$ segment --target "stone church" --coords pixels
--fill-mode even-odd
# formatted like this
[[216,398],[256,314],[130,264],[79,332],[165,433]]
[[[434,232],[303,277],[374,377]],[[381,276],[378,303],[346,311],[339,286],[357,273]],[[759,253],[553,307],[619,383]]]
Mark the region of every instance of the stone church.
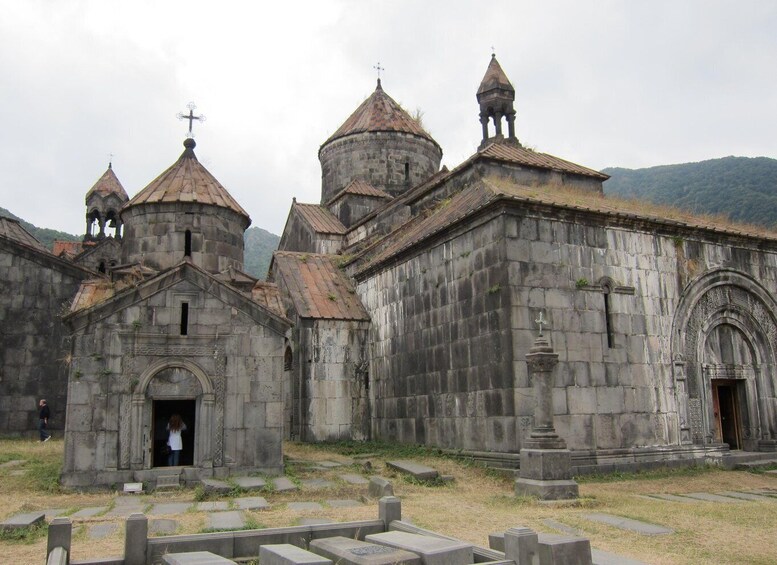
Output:
[[[35,342],[57,352],[66,343],[67,403],[63,483],[73,486],[155,480],[174,472],[182,483],[249,472],[277,473],[282,470],[282,441],[381,440],[427,445],[513,462],[532,426],[534,399],[525,357],[537,336],[537,319],[548,320],[547,336],[559,358],[552,397],[556,428],[571,450],[577,472],[670,462],[723,460],[731,450],[777,451],[777,302],[777,235],[602,196],[605,174],[522,146],[517,136],[515,90],[493,55],[476,93],[481,142],[475,154],[451,169],[441,168],[442,148],[378,83],[376,89],[319,148],[322,182],[320,203],[293,202],[265,283],[243,272],[243,235],[250,216],[196,159],[194,139],[187,139],[179,159],[130,200],[110,167],[87,195],[87,234],[81,245],[41,259],[16,226],[0,227],[0,281],[18,280],[22,260],[45,265],[53,283],[60,280],[62,300],[75,296],[64,319],[70,339],[58,330]],[[4,328],[0,427],[12,425],[6,394],[14,367],[32,364],[9,353],[25,336],[9,337]],[[176,412],[187,424],[180,468],[165,467],[166,422]],[[39,382],[45,376],[29,371],[19,378]],[[20,300],[12,312],[23,312],[32,301]]]

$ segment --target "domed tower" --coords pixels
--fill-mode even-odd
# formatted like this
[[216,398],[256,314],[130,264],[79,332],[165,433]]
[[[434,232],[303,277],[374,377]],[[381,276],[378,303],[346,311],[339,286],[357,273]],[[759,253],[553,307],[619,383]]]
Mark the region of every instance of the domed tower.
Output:
[[[120,211],[125,204],[129,200],[128,195],[113,171],[111,162],[108,169],[86,194],[85,201],[87,210],[86,217],[86,228],[84,238],[84,242],[99,240],[111,236],[117,239],[122,239],[122,226],[120,216]],[[106,229],[112,229],[114,233],[106,233]]]
[[[493,141],[508,141],[520,145],[515,135],[515,117],[516,113],[514,109],[515,90],[499,64],[494,54],[492,54],[491,60],[476,95],[480,108],[480,121],[482,125],[483,138],[481,148]],[[502,124],[503,117],[507,121],[508,131],[507,138],[503,135]],[[489,135],[489,120],[494,122],[495,132],[493,136]]]
[[160,270],[169,268],[188,258],[196,265],[212,273],[217,273],[232,267],[242,270],[244,258],[244,233],[251,221],[247,213],[205,167],[200,164],[194,153],[195,139],[187,138],[184,142],[185,150],[177,161],[128,202],[121,213],[125,229],[121,261],[126,264],[140,262],[149,267]]
[[319,157],[322,168],[322,192],[321,203],[326,204],[353,180],[359,179],[395,197],[426,179],[439,170],[442,153],[440,146],[422,127],[418,121],[414,119],[383,91],[379,78],[376,89],[320,148]]

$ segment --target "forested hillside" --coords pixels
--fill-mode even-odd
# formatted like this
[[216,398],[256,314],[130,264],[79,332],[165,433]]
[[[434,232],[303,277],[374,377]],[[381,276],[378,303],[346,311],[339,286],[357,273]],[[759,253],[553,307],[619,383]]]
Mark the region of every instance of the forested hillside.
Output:
[[605,194],[644,199],[685,209],[699,213],[722,214],[735,221],[765,225],[771,227],[777,226],[777,160],[769,158],[726,157],[694,163],[659,166],[641,169],[609,168],[602,171],[612,177],[604,183]]
[[53,248],[53,241],[57,240],[72,241],[80,241],[83,236],[78,236],[59,231],[46,228],[39,228],[20,218],[4,208],[0,208],[0,216],[7,217],[18,220],[23,227],[50,250]]

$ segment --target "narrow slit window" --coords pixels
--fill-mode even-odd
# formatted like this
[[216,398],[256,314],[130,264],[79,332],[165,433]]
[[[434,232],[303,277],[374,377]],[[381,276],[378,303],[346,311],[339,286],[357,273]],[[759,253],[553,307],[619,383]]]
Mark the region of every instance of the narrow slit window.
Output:
[[189,308],[189,304],[184,301],[181,305],[180,335],[188,335]]
[[185,233],[185,255],[186,257],[190,257],[192,252],[192,235],[190,230],[186,230]]
[[405,179],[405,181],[407,184],[410,180],[410,167],[409,162],[405,162],[404,167]]
[[291,371],[293,367],[293,356],[291,348],[287,347],[285,351],[284,358],[284,371]]
[[606,329],[607,339],[607,347],[612,349],[613,345],[613,333],[611,321],[611,316],[610,312],[611,308],[610,301],[610,287],[606,285],[603,287],[604,305],[605,325]]

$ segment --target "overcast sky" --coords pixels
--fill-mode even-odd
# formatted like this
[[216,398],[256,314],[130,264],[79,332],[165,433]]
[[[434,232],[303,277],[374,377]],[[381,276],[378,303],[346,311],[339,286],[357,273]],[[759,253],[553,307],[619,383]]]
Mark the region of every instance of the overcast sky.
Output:
[[493,49],[516,89],[517,135],[528,146],[597,169],[611,166],[640,167],[702,160],[730,155],[777,157],[777,1],[726,1],[502,1],[318,0],[307,2],[0,0],[0,205],[36,225],[81,234],[85,227],[84,195],[105,170],[112,152],[114,170],[131,198],[178,158],[188,125],[175,117],[192,100],[208,121],[195,127],[196,155],[252,216],[253,224],[280,235],[293,196],[303,203],[320,201],[319,146],[375,88],[376,62],[380,61],[384,90],[410,111],[421,110],[425,127],[443,148],[443,163],[452,168],[475,151],[481,134],[475,93]]

